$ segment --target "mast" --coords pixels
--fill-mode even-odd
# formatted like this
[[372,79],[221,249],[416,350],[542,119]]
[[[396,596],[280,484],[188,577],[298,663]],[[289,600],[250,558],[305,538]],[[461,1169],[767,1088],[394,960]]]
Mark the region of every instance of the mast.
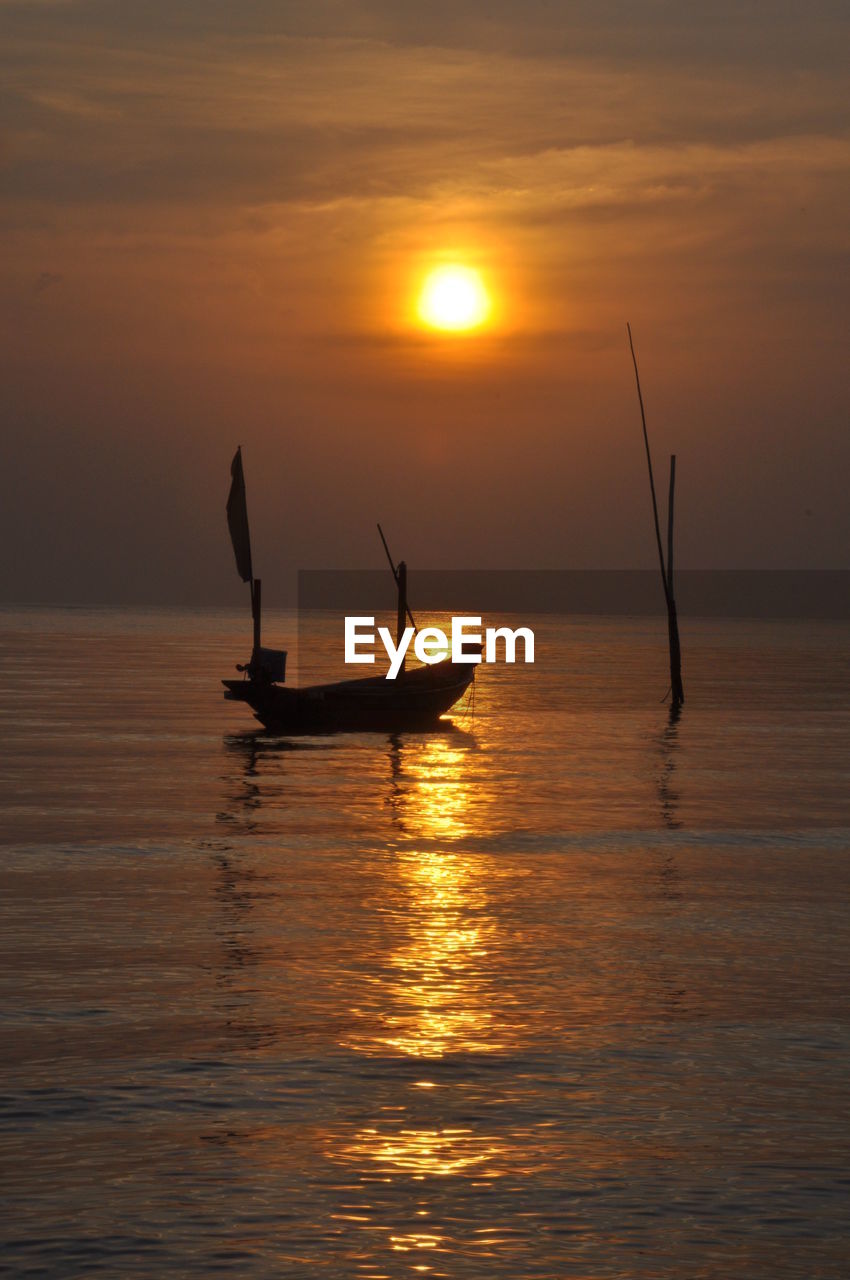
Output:
[[[405,560],[398,563],[397,572],[398,597],[397,612],[396,646],[400,647],[402,638],[405,630],[407,618],[407,568]],[[405,669],[405,657],[403,657],[399,674],[403,674]]]
[[252,662],[256,661],[261,645],[261,580],[257,578],[252,580],[251,587],[251,600],[253,627],[253,641]]
[[398,569],[404,568],[405,576],[403,593],[398,570],[393,560],[380,523],[378,523],[377,527],[394,579],[399,590],[399,610],[401,610],[401,601],[402,593],[404,598],[404,616],[399,611],[399,618],[406,616],[414,630],[418,632],[418,626],[407,603],[406,586],[406,564],[401,562]]
[[[396,645],[400,644],[408,618],[414,630],[419,631],[407,601],[407,569],[406,562],[401,561],[396,568],[380,523],[377,527],[398,591],[397,618]],[[404,673],[404,659],[402,659],[401,673]]]

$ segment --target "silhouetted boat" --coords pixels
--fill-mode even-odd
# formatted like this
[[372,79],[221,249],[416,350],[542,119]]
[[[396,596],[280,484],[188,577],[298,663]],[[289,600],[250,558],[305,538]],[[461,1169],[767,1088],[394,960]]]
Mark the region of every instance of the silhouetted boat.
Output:
[[[223,680],[226,699],[247,702],[257,719],[269,730],[284,733],[320,733],[350,731],[395,731],[432,727],[468,689],[475,674],[475,663],[455,663],[447,658],[436,663],[408,670],[402,669],[394,680],[379,676],[297,688],[285,688],[286,652],[261,646],[261,580],[253,576],[246,494],[241,449],[237,449],[231,468],[232,483],[227,503],[228,523],[238,570],[242,580],[250,583],[254,634],[251,661],[243,666],[236,664],[243,678]],[[402,561],[397,567],[390,562],[398,591],[398,617],[397,642],[410,615],[406,597],[406,567]]]

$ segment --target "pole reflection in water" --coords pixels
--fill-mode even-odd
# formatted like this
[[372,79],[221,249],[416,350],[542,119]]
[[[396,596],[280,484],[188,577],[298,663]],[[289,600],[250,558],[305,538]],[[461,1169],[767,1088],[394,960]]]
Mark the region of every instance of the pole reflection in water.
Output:
[[415,739],[407,741],[400,735],[392,735],[389,740],[391,787],[388,802],[396,828],[403,835],[428,839],[457,839],[473,831],[472,790],[467,773],[467,756],[475,750],[475,740],[470,734],[458,729],[452,732],[426,739],[424,743]]
[[[660,736],[659,743],[662,764],[657,783],[662,823],[670,831],[676,831],[683,827],[678,815],[680,796],[678,788],[674,785],[679,747],[679,724],[682,712],[681,705],[671,705],[667,723]],[[668,847],[663,853],[658,873],[662,896],[673,902],[681,899],[680,876],[674,851]]]
[[672,830],[679,829],[682,825],[677,815],[679,800],[679,792],[675,786],[676,758],[679,746],[678,730],[682,709],[680,705],[671,705],[669,712],[668,722],[660,737],[660,746],[662,765],[657,785],[662,821],[667,828]]
[[221,965],[215,980],[222,993],[218,1003],[222,1028],[228,1040],[236,1043],[240,1049],[253,1051],[270,1047],[278,1041],[281,1012],[278,1000],[269,998],[269,979],[280,956],[280,943],[268,927],[279,899],[277,870],[261,854],[261,841],[272,803],[287,782],[282,762],[302,746],[253,731],[229,735],[223,742],[228,766],[225,778],[227,789],[215,819],[222,836],[200,842],[215,869],[213,931],[220,944]]

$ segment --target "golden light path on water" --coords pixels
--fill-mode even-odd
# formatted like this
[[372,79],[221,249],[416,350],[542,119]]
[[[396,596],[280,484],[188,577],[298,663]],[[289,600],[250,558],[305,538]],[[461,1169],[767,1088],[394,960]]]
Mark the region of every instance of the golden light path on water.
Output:
[[441,1058],[453,1052],[486,1052],[500,1049],[491,996],[488,958],[495,943],[496,924],[488,908],[488,886],[494,874],[490,859],[484,854],[451,847],[471,831],[470,790],[465,776],[468,752],[443,738],[434,738],[404,766],[404,779],[397,777],[393,803],[399,828],[414,839],[400,841],[387,864],[394,882],[385,896],[394,938],[400,915],[404,940],[388,955],[384,973],[372,979],[382,988],[377,993],[383,1031],[376,1039],[351,1045],[363,1052],[393,1051],[420,1058]]
[[[472,832],[469,751],[446,738],[433,738],[408,760],[393,760],[393,803],[398,829],[415,839],[399,843],[390,866],[396,883],[386,900],[400,905],[406,921],[406,940],[389,954],[377,1001],[382,1032],[348,1046],[367,1054],[395,1053],[429,1062],[455,1054],[490,1054],[501,1047],[488,957],[498,946],[495,921],[488,911],[488,880],[492,884],[493,870],[488,856],[451,847]],[[342,1153],[344,1160],[373,1166],[379,1176],[407,1175],[414,1180],[470,1174],[484,1181],[502,1176],[505,1143],[470,1127],[413,1127],[401,1122],[390,1127],[364,1126]],[[414,1233],[392,1238],[393,1250],[438,1248],[441,1237]],[[438,1087],[425,1070],[412,1087],[424,1093]]]

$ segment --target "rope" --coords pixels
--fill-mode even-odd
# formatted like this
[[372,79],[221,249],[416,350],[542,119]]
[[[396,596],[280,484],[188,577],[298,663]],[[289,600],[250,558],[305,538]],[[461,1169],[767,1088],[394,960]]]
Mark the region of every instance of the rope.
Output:
[[471,714],[472,718],[472,723],[474,726],[475,704],[475,676],[473,673],[473,678],[470,685],[470,690],[466,705],[460,719],[461,723],[465,722],[466,718]]

